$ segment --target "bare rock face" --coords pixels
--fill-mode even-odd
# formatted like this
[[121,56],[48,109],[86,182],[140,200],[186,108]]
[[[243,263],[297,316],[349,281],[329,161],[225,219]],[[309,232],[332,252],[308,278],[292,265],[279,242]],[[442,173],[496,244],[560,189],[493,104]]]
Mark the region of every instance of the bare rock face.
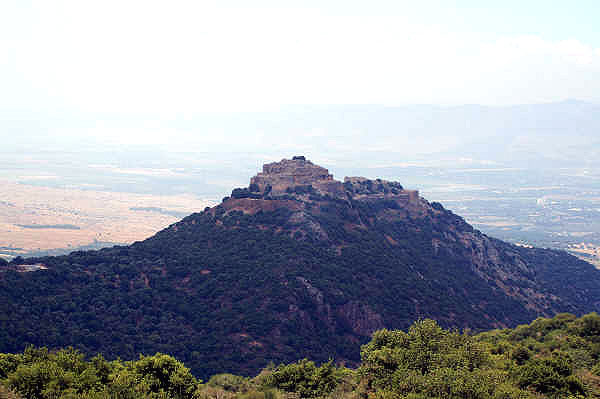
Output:
[[382,316],[372,310],[369,306],[356,301],[350,301],[339,309],[339,314],[341,317],[355,333],[364,336],[369,336],[375,331],[386,327]]

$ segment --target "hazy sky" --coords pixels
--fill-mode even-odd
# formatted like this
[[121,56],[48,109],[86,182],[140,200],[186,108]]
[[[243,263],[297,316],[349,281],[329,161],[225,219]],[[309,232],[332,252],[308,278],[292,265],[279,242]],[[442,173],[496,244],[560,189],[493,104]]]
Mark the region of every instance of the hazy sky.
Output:
[[456,104],[465,103],[498,104],[544,102],[574,98],[597,101],[600,95],[600,3],[594,0],[562,1],[323,1],[131,1],[4,1],[0,4],[0,105],[5,108],[133,112],[138,110],[152,112],[265,109],[283,104],[308,104],[373,103],[390,105],[412,103]]
[[0,119],[20,115],[87,115],[95,113],[137,114],[170,115],[193,115],[199,112],[268,110],[291,104],[476,104],[499,105],[548,102],[573,98],[599,103],[600,95],[600,3],[596,0],[413,1],[284,1],[85,1],[6,1],[0,1]]

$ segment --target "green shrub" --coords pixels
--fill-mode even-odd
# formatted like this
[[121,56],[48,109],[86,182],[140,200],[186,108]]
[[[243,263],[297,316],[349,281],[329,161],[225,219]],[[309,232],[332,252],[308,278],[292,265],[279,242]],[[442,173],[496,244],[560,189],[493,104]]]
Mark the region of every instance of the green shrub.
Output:
[[566,353],[556,352],[549,357],[531,359],[517,370],[517,377],[518,385],[522,388],[528,388],[544,394],[569,393],[577,394],[583,392],[582,384],[572,374],[573,369],[571,359]]
[[219,387],[226,391],[233,392],[245,392],[248,388],[249,384],[248,379],[243,377],[231,374],[225,373],[217,374],[211,377],[206,384],[212,387]]
[[304,359],[298,362],[285,365],[281,365],[265,377],[264,382],[265,386],[279,389],[288,392],[293,392],[299,394],[301,398],[317,398],[325,396],[333,391],[337,385],[340,377],[335,368],[330,361],[318,367],[311,361]]

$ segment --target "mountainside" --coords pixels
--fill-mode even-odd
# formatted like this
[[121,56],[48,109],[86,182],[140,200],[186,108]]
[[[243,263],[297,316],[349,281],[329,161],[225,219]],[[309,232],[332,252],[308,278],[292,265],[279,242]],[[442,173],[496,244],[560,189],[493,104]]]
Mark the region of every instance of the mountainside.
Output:
[[57,346],[73,345],[88,353],[101,352],[110,357],[132,358],[138,353],[167,352],[181,359],[202,377],[218,372],[255,373],[269,361],[280,362],[306,357],[320,361],[332,358],[352,364],[359,360],[358,343],[365,342],[373,331],[383,328],[407,328],[416,318],[435,318],[442,326],[478,329],[515,325],[560,312],[587,313],[600,309],[600,270],[563,252],[519,247],[488,237],[470,226],[462,218],[394,182],[352,177],[337,182],[326,170],[301,157],[266,165],[247,188],[236,189],[219,205],[191,215],[146,240],[129,246],[74,253],[66,256],[16,260],[0,267],[0,352],[21,351],[27,344]]

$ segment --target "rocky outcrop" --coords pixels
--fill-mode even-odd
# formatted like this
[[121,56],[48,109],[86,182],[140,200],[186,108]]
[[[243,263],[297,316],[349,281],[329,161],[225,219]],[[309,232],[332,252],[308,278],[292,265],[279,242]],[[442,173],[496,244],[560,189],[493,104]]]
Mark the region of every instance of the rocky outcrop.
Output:
[[373,311],[369,306],[356,301],[351,301],[341,306],[338,312],[340,316],[346,323],[349,328],[356,334],[364,336],[370,336],[373,332],[385,327],[384,319],[381,315]]

